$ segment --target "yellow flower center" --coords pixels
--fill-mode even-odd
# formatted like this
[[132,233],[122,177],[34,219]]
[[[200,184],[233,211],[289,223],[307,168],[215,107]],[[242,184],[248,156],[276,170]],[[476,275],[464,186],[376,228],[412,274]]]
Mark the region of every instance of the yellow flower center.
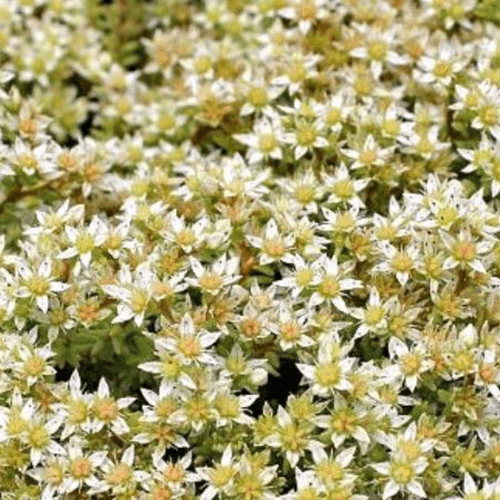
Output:
[[487,126],[492,126],[497,124],[499,116],[498,115],[498,110],[493,104],[488,104],[483,106],[478,110],[479,116],[482,122]]
[[76,459],[71,462],[70,467],[70,471],[74,478],[79,479],[84,479],[90,475],[92,469],[90,460],[86,458],[82,457]]
[[165,397],[158,402],[156,406],[156,414],[161,418],[168,418],[177,408],[177,403],[173,398],[169,397]]
[[56,486],[61,484],[64,478],[64,471],[62,467],[55,465],[47,467],[44,471],[44,479],[50,484]]
[[273,258],[278,258],[283,256],[285,252],[285,246],[282,238],[278,237],[273,240],[269,240],[265,241],[262,248],[264,252],[268,255]]
[[154,489],[152,495],[152,499],[155,500],[171,500],[173,496],[173,494],[171,490],[167,487],[159,486]]
[[199,283],[200,287],[204,289],[209,291],[213,291],[217,290],[221,287],[222,283],[222,278],[218,275],[212,272],[205,272],[203,276],[199,279]]
[[249,319],[244,320],[241,326],[241,328],[243,332],[247,337],[252,338],[257,337],[261,331],[261,324],[257,320],[252,318],[247,318]]
[[75,246],[79,254],[83,254],[91,251],[95,248],[95,243],[93,238],[89,233],[84,232],[77,237],[75,244]]
[[265,88],[253,87],[249,92],[247,99],[254,107],[258,108],[262,108],[267,104],[268,100],[268,96]]
[[411,481],[415,475],[414,470],[411,464],[406,462],[397,462],[392,464],[391,471],[391,475],[395,482],[399,484],[405,485]]
[[317,10],[314,2],[305,0],[297,6],[296,10],[299,18],[303,20],[311,20],[315,18]]
[[336,363],[328,363],[317,366],[315,373],[315,377],[316,381],[319,385],[323,387],[330,388],[336,385],[340,381],[341,373],[340,369]]
[[28,436],[28,441],[31,447],[40,449],[46,447],[49,443],[50,437],[47,431],[43,425],[36,425],[29,429]]
[[415,375],[419,372],[420,368],[421,368],[422,362],[421,356],[417,353],[409,353],[402,357],[400,363],[401,369],[406,376],[410,376]]
[[437,61],[434,66],[433,71],[433,73],[436,77],[440,78],[444,78],[452,75],[452,68],[451,64],[447,61]]
[[319,290],[320,295],[326,298],[333,298],[340,294],[341,290],[340,284],[338,282],[334,277],[330,276],[326,276],[321,282],[318,287],[318,292]]
[[108,422],[113,421],[118,415],[119,410],[116,402],[111,398],[104,398],[97,401],[94,405],[93,410],[98,419]]
[[305,429],[301,429],[297,424],[291,424],[281,429],[280,433],[284,449],[290,451],[295,452],[303,450],[306,444],[306,437],[307,433]]
[[371,60],[382,61],[386,58],[388,47],[386,42],[380,41],[373,41],[368,47],[368,54]]
[[87,419],[88,415],[88,409],[89,411],[88,405],[85,401],[81,400],[74,400],[69,403],[68,408],[69,415],[68,418],[68,422],[73,425],[77,425],[83,423]]
[[356,425],[356,417],[347,411],[340,411],[332,416],[331,427],[335,432],[342,434],[350,434],[355,431]]
[[148,296],[145,290],[138,289],[134,289],[132,292],[132,296],[130,302],[130,306],[132,310],[136,313],[140,313],[144,311],[147,307],[148,303]]
[[259,138],[259,148],[262,153],[267,154],[271,153],[278,146],[278,142],[276,136],[272,133],[268,133],[266,134],[262,134]]
[[215,406],[218,411],[223,418],[234,418],[238,417],[240,410],[239,405],[238,398],[234,396],[225,395],[221,395],[216,398],[215,402]]
[[314,276],[314,273],[312,269],[307,268],[303,268],[303,269],[298,270],[296,276],[296,283],[300,286],[304,287],[308,286],[311,282]]
[[368,325],[372,326],[376,325],[383,319],[385,315],[385,311],[383,307],[379,306],[369,306],[365,312],[365,321]]
[[30,291],[33,295],[44,296],[49,290],[49,283],[47,279],[39,276],[33,276],[28,280],[27,286]]
[[455,259],[460,262],[470,262],[475,258],[476,254],[476,247],[475,243],[466,241],[457,241],[453,246],[452,250],[452,254]]
[[132,472],[131,467],[124,463],[118,463],[114,468],[106,477],[106,482],[112,485],[116,485],[117,486],[128,482],[132,477]]
[[211,470],[211,481],[216,488],[222,488],[233,478],[235,474],[235,469],[231,466],[225,466],[219,463],[212,472]]
[[301,125],[297,130],[296,136],[298,144],[304,146],[308,147],[312,146],[315,141],[317,137],[317,133],[316,129],[312,126],[308,125]]
[[405,273],[410,272],[413,266],[413,262],[411,258],[403,251],[397,253],[393,258],[391,264],[394,271],[399,272]]
[[295,196],[298,201],[303,204],[306,204],[312,201],[314,197],[315,191],[314,187],[313,186],[304,184],[297,187],[295,191]]
[[343,477],[343,470],[341,466],[335,461],[328,460],[324,460],[317,465],[316,469],[316,473],[322,482],[331,483],[341,480]]
[[292,341],[297,340],[300,336],[300,331],[298,325],[294,323],[287,323],[281,326],[281,335],[284,340],[288,341]]
[[178,348],[181,353],[188,358],[194,359],[198,357],[202,351],[202,347],[199,341],[196,337],[188,336],[183,336],[178,341]]

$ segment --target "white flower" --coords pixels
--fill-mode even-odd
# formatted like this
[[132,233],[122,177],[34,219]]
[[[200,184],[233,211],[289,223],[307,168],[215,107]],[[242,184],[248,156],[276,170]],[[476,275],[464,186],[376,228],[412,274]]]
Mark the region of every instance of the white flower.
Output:
[[129,445],[124,451],[119,462],[114,462],[107,457],[101,462],[100,467],[104,475],[99,485],[90,489],[88,493],[90,495],[110,491],[115,495],[129,491],[134,488],[136,484],[144,481],[148,478],[148,474],[143,471],[134,469],[133,465],[135,452],[134,445]]
[[420,345],[416,345],[410,350],[404,341],[392,336],[389,341],[389,352],[391,359],[397,358],[399,364],[388,366],[383,373],[391,379],[402,377],[405,381],[405,385],[413,392],[416,387],[421,374],[433,368],[434,362],[428,358],[428,354],[424,346]]
[[63,489],[66,493],[70,493],[80,488],[84,485],[91,487],[99,487],[100,483],[96,475],[97,469],[102,463],[106,456],[106,451],[98,451],[90,453],[84,453],[83,448],[83,442],[78,439],[72,438],[69,443],[68,448],[69,462],[69,466],[67,470],[67,475],[63,484]]
[[234,257],[228,258],[227,254],[224,254],[210,265],[209,269],[205,269],[198,259],[190,257],[191,268],[196,278],[185,278],[187,284],[198,287],[203,291],[214,296],[218,295],[223,289],[239,280],[240,276],[236,274],[239,269],[239,257]]
[[373,28],[366,24],[355,24],[354,29],[364,37],[363,45],[355,48],[349,52],[351,56],[363,59],[368,59],[370,62],[370,68],[375,78],[379,79],[384,65],[390,65],[397,66],[406,64],[410,61],[408,57],[400,55],[392,49],[391,45],[393,45],[395,41],[396,30],[394,29],[383,31]]
[[234,422],[243,425],[253,425],[255,419],[245,413],[245,410],[253,404],[259,396],[257,395],[247,395],[237,396],[232,393],[229,387],[224,388],[215,388],[212,393],[209,399],[215,410],[216,414],[216,427],[230,426]]
[[46,258],[39,266],[36,272],[30,269],[26,263],[22,261],[18,261],[16,268],[17,273],[21,283],[14,294],[18,297],[30,297],[34,298],[37,305],[45,314],[48,310],[49,304],[49,294],[53,292],[61,292],[69,288],[69,285],[55,280],[52,276],[52,262]]
[[375,140],[375,138],[370,133],[367,137],[361,149],[361,151],[352,149],[347,149],[345,148],[341,150],[343,154],[354,161],[350,166],[352,170],[364,167],[368,168],[384,166],[388,160],[393,153],[394,147],[382,148],[379,145]]
[[268,264],[275,261],[284,260],[290,256],[288,252],[294,241],[293,235],[282,236],[279,231],[275,219],[271,218],[266,224],[264,228],[264,233],[263,237],[259,237],[251,235],[247,235],[246,238],[252,246],[262,249],[259,259],[260,264]]
[[121,398],[117,400],[111,397],[109,387],[104,378],[101,378],[99,384],[97,392],[92,402],[92,410],[94,417],[92,427],[92,432],[99,432],[105,426],[109,425],[111,429],[115,434],[120,435],[129,432],[129,428],[125,420],[121,414],[121,410],[128,407],[137,398],[131,397]]
[[329,0],[291,0],[291,6],[282,8],[277,13],[286,19],[297,21],[300,32],[305,35],[309,32],[315,21],[326,18],[329,13],[331,8]]
[[209,223],[208,217],[202,217],[190,226],[186,225],[185,220],[177,215],[175,210],[168,214],[167,219],[168,227],[162,234],[168,242],[169,241],[174,242],[181,247],[184,252],[188,254],[199,248],[204,243],[204,231]]
[[270,446],[279,448],[284,451],[286,458],[291,465],[295,467],[299,460],[304,454],[306,450],[312,451],[324,446],[319,442],[310,438],[311,430],[311,423],[303,421],[295,421],[283,407],[279,406],[277,412],[277,426],[276,431],[264,439],[264,443]]
[[92,395],[83,393],[81,389],[81,379],[77,370],[74,370],[68,383],[69,390],[69,394],[57,408],[55,413],[63,415],[63,428],[61,434],[61,439],[65,440],[79,429],[86,433],[92,432],[91,406],[92,400]]
[[284,136],[284,142],[291,145],[293,148],[295,160],[299,160],[307,153],[311,153],[313,149],[327,147],[328,143],[327,139],[323,136],[325,125],[321,119],[316,119],[314,122],[298,119],[295,124],[292,132],[286,133]]
[[444,42],[436,48],[435,53],[422,56],[417,64],[419,70],[414,70],[414,76],[416,80],[425,83],[435,83],[442,87],[447,87],[455,77],[455,74],[462,70],[467,65],[468,51],[463,46],[458,49],[457,45]]
[[351,389],[352,385],[348,380],[347,376],[352,369],[355,359],[347,357],[337,357],[336,351],[340,350],[341,353],[345,353],[350,349],[345,347],[339,348],[338,335],[332,334],[322,340],[318,350],[317,361],[313,366],[303,363],[299,363],[296,365],[309,384],[312,384],[312,389],[313,393],[323,397],[328,397],[334,390],[343,391]]
[[374,286],[370,291],[369,299],[364,309],[351,309],[350,315],[362,321],[356,330],[353,340],[363,336],[370,332],[380,332],[387,327],[388,306],[386,304],[382,304],[378,290]]
[[[99,217],[94,216],[89,225],[80,229],[67,225],[65,227],[65,232],[71,246],[59,254],[57,258],[64,259],[69,259],[73,257],[78,256],[84,267],[88,268],[92,258],[92,252],[103,244],[106,238],[106,227],[103,221]],[[75,274],[77,274],[75,267]]]
[[24,379],[29,387],[45,377],[49,375],[54,375],[56,372],[55,368],[49,364],[48,359],[56,354],[51,349],[49,343],[40,348],[31,348],[25,345],[20,344],[17,349],[18,354],[20,361],[16,362],[12,362],[11,367],[19,379]]
[[362,282],[355,279],[345,277],[350,271],[352,267],[350,263],[339,265],[336,256],[328,258],[326,254],[322,254],[318,259],[318,268],[317,289],[312,295],[309,302],[312,307],[326,302],[330,302],[339,310],[348,314],[348,309],[343,296],[343,292],[357,289],[362,287]]
[[354,459],[356,451],[356,447],[352,446],[340,452],[334,457],[332,453],[328,454],[323,448],[317,447],[312,450],[313,460],[312,470],[315,474],[315,476],[324,487],[328,489],[339,483],[345,486],[352,484],[357,479],[356,475],[348,472],[347,468]]
[[328,204],[336,204],[347,203],[355,207],[364,208],[364,204],[358,194],[367,186],[370,181],[368,178],[356,179],[352,179],[347,168],[344,163],[341,163],[339,167],[335,169],[334,175],[323,174],[323,179],[326,186],[325,189],[330,195],[327,201]]
[[372,272],[391,272],[395,274],[398,281],[404,288],[409,279],[410,275],[417,265],[419,253],[418,249],[414,246],[398,249],[385,241],[379,242],[379,247],[385,259],[385,260],[373,267]]
[[284,140],[284,133],[278,117],[271,118],[266,117],[254,122],[253,133],[249,134],[234,134],[233,137],[240,142],[248,147],[246,157],[250,164],[254,164],[259,163],[269,158],[277,160],[282,159],[282,152],[281,145]]
[[153,283],[158,282],[153,271],[149,268],[149,264],[146,262],[136,267],[132,276],[128,266],[123,266],[118,273],[120,285],[103,285],[102,289],[109,295],[120,302],[117,307],[117,314],[111,323],[122,323],[133,319],[137,327],[142,324],[152,296],[154,292],[153,287]]
[[180,322],[177,335],[170,338],[156,338],[155,345],[160,351],[164,350],[173,354],[180,360],[183,365],[200,364],[216,365],[218,362],[214,356],[213,350],[209,348],[217,341],[222,332],[209,332],[205,330],[196,330],[194,323],[190,315],[186,313]]
[[494,246],[494,239],[484,239],[476,242],[468,231],[462,230],[456,239],[452,237],[447,233],[441,230],[440,235],[450,255],[446,259],[443,264],[443,269],[453,269],[457,267],[465,268],[466,266],[479,273],[486,273],[486,269],[484,263],[486,259],[480,259],[482,255],[488,253]]
[[420,458],[413,461],[406,459],[396,459],[389,462],[376,463],[371,465],[375,470],[381,474],[390,477],[384,488],[381,499],[386,500],[401,492],[406,492],[421,498],[426,498],[427,496],[421,484],[418,480],[418,476],[427,468],[427,460]]
[[201,495],[199,500],[211,500],[217,495],[231,495],[234,490],[234,478],[238,471],[238,465],[234,461],[231,445],[227,445],[223,453],[219,463],[215,463],[215,467],[197,467],[196,472],[200,478],[208,484]]
[[315,343],[306,333],[310,324],[310,318],[306,311],[300,315],[296,313],[289,307],[282,303],[278,309],[277,322],[272,324],[269,329],[278,337],[280,346],[284,351],[295,348],[306,348],[311,346]]

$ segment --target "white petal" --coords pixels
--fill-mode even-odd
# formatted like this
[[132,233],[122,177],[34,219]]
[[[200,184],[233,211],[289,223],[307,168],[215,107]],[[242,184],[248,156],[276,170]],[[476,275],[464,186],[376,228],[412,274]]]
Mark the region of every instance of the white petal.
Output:
[[101,398],[109,397],[110,394],[109,387],[104,377],[102,377],[99,382],[97,394]]
[[72,374],[69,381],[69,387],[72,393],[76,394],[80,392],[81,384],[81,380],[77,369],[75,369]]
[[41,296],[36,297],[36,302],[39,308],[45,313],[47,313],[49,304],[48,297],[45,295]]
[[39,276],[46,278],[49,278],[51,274],[51,264],[49,260],[44,260],[40,265],[38,270]]
[[399,492],[400,488],[397,483],[396,483],[392,480],[390,480],[386,485],[383,492],[383,500],[385,500],[395,495]]
[[413,494],[422,498],[426,498],[427,496],[421,484],[415,481],[411,481],[407,486],[408,491]]
[[132,466],[132,465],[134,458],[134,445],[130,445],[124,452],[121,461],[126,464],[130,466]]

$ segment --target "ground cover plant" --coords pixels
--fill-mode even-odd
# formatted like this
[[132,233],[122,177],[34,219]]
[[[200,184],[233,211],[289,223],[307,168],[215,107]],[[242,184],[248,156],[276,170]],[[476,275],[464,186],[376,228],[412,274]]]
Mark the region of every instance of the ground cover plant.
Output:
[[372,500],[379,499],[500,500],[500,214],[500,5],[497,0],[0,0],[0,500],[192,500]]

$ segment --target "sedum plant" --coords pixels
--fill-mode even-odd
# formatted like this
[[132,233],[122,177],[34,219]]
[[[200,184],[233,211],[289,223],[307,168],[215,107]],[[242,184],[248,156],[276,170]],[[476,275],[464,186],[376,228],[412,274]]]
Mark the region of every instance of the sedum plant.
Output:
[[216,0],[194,1],[0,0],[0,500],[389,500],[492,500],[500,498],[500,223],[500,7],[492,0]]

